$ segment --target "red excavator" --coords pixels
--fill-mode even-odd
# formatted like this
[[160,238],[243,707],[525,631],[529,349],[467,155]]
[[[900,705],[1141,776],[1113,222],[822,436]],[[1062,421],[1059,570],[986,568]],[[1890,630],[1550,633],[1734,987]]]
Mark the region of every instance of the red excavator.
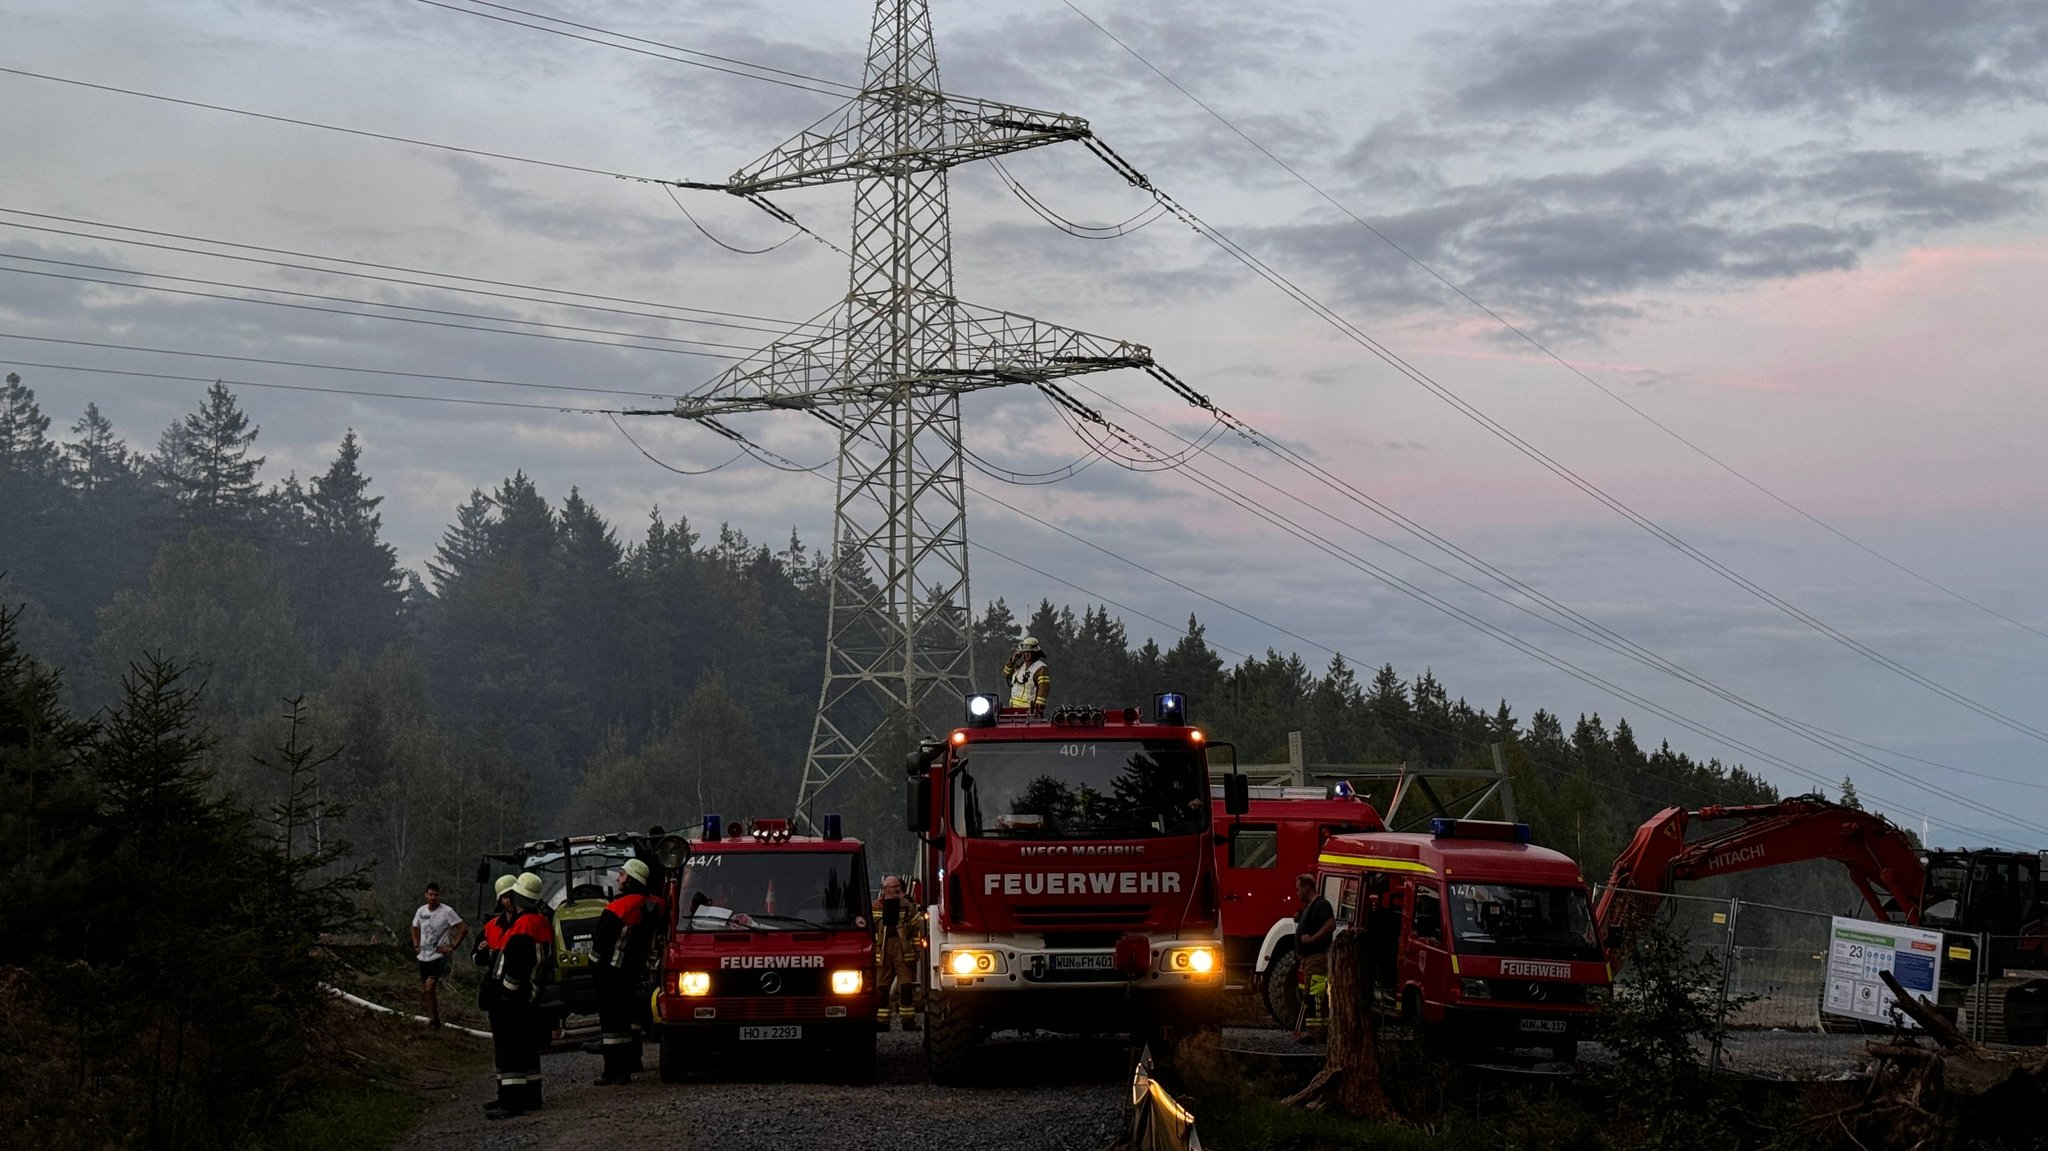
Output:
[[[1988,994],[1981,1007],[1988,1038],[2023,1044],[2048,1043],[2048,920],[2041,877],[2043,854],[1999,851],[1926,851],[1885,817],[1809,795],[1767,804],[1666,809],[1645,822],[1617,861],[1594,910],[1604,941],[1616,964],[1625,955],[1635,929],[1651,915],[1676,883],[1824,858],[1842,864],[1875,920],[1949,932],[1940,1004],[1952,1017],[1981,976]],[[1698,825],[1727,824],[1688,841]]]

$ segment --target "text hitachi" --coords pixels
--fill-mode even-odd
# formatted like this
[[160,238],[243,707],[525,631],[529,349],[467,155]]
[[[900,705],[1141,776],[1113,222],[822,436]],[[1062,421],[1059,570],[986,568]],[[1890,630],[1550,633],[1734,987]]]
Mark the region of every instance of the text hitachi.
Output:
[[1182,889],[1182,876],[1179,872],[1150,870],[1146,871],[1032,872],[989,872],[983,876],[984,894],[1027,895],[1136,894],[1179,893]]

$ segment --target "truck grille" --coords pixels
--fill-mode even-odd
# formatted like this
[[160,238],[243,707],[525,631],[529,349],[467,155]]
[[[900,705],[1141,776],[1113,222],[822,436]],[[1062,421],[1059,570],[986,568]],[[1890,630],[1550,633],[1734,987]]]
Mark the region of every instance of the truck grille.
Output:
[[1149,921],[1150,905],[1141,904],[1106,904],[1079,906],[1064,904],[1034,905],[1017,905],[1014,909],[1016,923],[1024,927],[1088,928],[1114,928],[1143,926]]
[[[825,1006],[834,1001],[827,997],[800,996],[786,997],[773,997],[718,999],[709,1002],[717,1012],[716,1021],[721,1023],[736,1021],[742,1022],[784,1020],[815,1020],[824,1018]],[[846,1005],[846,1000],[839,1000],[842,1006]]]
[[1493,999],[1504,1001],[1572,1005],[1584,1004],[1584,987],[1578,984],[1562,982],[1505,980],[1494,978],[1486,980]]

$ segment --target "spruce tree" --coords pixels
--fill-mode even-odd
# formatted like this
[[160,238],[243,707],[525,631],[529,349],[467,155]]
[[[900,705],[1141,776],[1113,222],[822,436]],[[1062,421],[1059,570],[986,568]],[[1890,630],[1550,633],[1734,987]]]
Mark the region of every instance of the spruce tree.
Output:
[[75,438],[63,447],[64,473],[67,484],[83,493],[100,493],[118,484],[132,484],[138,477],[134,461],[125,443],[116,436],[111,424],[100,412],[95,403],[88,403],[79,420],[72,425],[71,432]]
[[249,454],[260,429],[252,427],[234,396],[219,380],[208,388],[205,405],[168,427],[160,441],[157,463],[161,479],[194,525],[217,528],[245,528],[262,506],[263,494],[256,477],[265,458]]
[[17,373],[9,373],[0,389],[0,473],[42,477],[57,474],[58,450],[46,437],[51,418],[42,413],[33,391],[24,384]]

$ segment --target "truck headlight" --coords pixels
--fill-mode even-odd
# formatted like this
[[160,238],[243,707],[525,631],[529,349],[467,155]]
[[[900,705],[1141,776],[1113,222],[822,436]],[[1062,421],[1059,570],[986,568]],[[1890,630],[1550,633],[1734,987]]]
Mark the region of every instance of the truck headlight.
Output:
[[1219,958],[1213,946],[1176,947],[1165,951],[1162,956],[1162,966],[1169,972],[1201,976],[1213,973],[1219,965]]
[[1461,997],[1468,999],[1492,999],[1490,988],[1486,979],[1480,978],[1463,978],[1461,982]]
[[677,993],[684,996],[697,997],[708,995],[710,988],[711,979],[709,972],[685,971],[676,976],[676,987]]
[[949,950],[942,955],[943,969],[956,976],[963,977],[990,975],[1004,972],[1005,966],[1000,953],[984,950]]
[[858,970],[834,970],[831,975],[831,988],[833,993],[839,995],[848,995],[857,994],[862,988],[862,973]]

